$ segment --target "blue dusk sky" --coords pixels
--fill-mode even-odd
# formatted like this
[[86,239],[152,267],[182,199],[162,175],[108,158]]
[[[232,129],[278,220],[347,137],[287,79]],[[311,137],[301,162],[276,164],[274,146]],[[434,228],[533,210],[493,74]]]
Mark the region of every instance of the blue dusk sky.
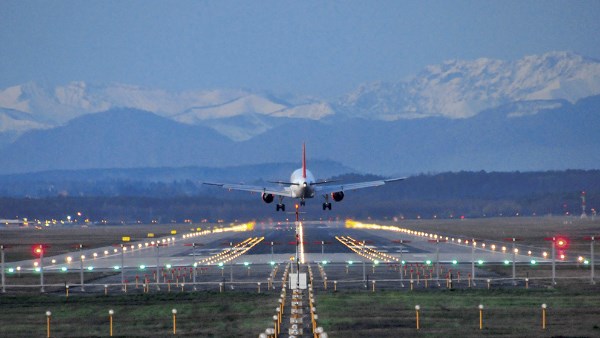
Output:
[[452,59],[474,59],[482,57],[513,60],[529,55],[564,49],[600,60],[600,1],[279,1],[51,1],[1,0],[0,8],[0,89],[32,81],[50,85],[66,84],[72,80],[103,84],[122,83],[169,90],[239,88],[324,97],[334,97],[349,92],[364,82],[401,80],[416,74],[426,66]]

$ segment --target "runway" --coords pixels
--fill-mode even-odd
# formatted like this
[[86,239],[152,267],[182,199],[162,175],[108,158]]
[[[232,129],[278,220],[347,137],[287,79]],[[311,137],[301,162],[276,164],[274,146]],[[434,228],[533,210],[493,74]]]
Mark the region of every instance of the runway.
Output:
[[[158,266],[193,266],[194,262],[200,265],[216,265],[220,262],[232,264],[268,264],[272,262],[281,263],[289,262],[296,255],[296,238],[294,222],[276,224],[256,224],[252,230],[179,234],[163,238],[123,244],[124,251],[121,247],[103,247],[76,251],[66,254],[44,258],[44,271],[72,271],[81,268],[82,263],[80,257],[84,255],[83,266],[87,271],[118,270],[123,266],[127,269],[142,267],[148,269]],[[439,262],[443,264],[462,264],[474,262],[478,264],[505,264],[513,261],[512,247],[505,243],[505,250],[501,250],[501,242],[493,251],[490,244],[484,248],[479,242],[474,245],[450,240],[437,242],[427,236],[410,234],[397,231],[348,228],[344,222],[310,221],[302,222],[303,236],[300,247],[304,254],[303,258],[306,263],[314,262],[341,263],[368,261],[366,263],[386,263],[386,259],[359,255],[335,237],[346,236],[356,241],[355,248],[369,250],[388,255],[394,259],[387,259],[387,263],[425,264]],[[261,239],[241,255],[225,260],[207,260],[220,253],[230,251],[232,246],[252,238]],[[515,263],[528,263],[534,260],[539,263],[550,262],[542,256],[541,249],[527,255],[528,249],[521,249],[514,256]],[[10,263],[6,263],[8,268],[20,266],[21,271],[33,270],[40,259]]]

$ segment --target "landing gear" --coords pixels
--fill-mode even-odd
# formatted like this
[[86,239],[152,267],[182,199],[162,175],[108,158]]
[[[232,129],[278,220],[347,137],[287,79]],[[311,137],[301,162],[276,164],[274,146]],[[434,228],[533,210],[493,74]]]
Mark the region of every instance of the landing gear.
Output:
[[332,209],[332,205],[329,201],[329,194],[324,194],[326,195],[323,195],[325,199],[325,201],[322,205],[323,210],[327,210],[327,209],[331,210]]
[[305,201],[303,198],[300,202],[300,206],[305,206]]
[[278,196],[278,204],[276,206],[276,210],[277,212],[281,210],[281,211],[285,212],[285,204],[283,204],[283,196]]

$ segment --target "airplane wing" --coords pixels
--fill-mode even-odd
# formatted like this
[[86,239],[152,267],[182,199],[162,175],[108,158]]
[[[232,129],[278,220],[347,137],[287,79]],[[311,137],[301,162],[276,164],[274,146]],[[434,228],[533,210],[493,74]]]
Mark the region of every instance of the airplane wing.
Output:
[[271,194],[276,196],[293,197],[290,190],[284,187],[278,188],[280,187],[266,187],[249,185],[241,184],[215,183],[207,182],[203,182],[204,185],[218,186],[224,189],[231,190],[247,191],[251,192]]
[[380,186],[390,182],[405,180],[407,178],[398,178],[382,180],[363,182],[353,183],[334,185],[319,185],[315,186],[315,192],[323,194],[327,194],[335,192],[355,190],[364,188]]

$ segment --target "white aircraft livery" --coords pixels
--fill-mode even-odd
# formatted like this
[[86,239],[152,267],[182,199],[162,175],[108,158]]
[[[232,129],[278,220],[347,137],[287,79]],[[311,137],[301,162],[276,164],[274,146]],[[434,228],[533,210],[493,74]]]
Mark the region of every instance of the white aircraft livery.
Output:
[[225,189],[255,192],[262,194],[262,198],[265,203],[272,203],[276,195],[278,198],[278,203],[276,207],[276,211],[285,211],[285,204],[282,203],[285,197],[301,199],[300,205],[305,205],[305,199],[314,197],[321,194],[324,197],[323,210],[331,210],[332,205],[329,201],[330,196],[336,202],[342,201],[344,197],[344,191],[380,186],[390,182],[403,180],[406,178],[399,178],[344,184],[337,184],[333,185],[326,181],[316,181],[312,173],[307,169],[306,162],[306,151],[305,144],[303,144],[302,159],[302,168],[297,169],[291,175],[289,182],[278,181],[274,182],[280,186],[266,187],[239,184],[215,183],[203,182],[207,185],[219,186]]

